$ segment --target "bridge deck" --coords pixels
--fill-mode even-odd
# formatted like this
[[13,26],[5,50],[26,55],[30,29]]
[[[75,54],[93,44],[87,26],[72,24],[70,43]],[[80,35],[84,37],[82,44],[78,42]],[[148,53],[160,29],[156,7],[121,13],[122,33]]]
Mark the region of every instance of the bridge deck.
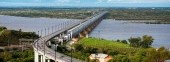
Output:
[[[107,12],[104,12],[100,13],[91,17],[84,20],[80,22],[70,24],[68,23],[67,27],[61,28],[63,29],[58,30],[55,32],[46,36],[40,38],[36,40],[35,41],[33,45],[34,50],[38,52],[39,54],[44,55],[46,55],[44,56],[50,59],[55,60],[55,59],[60,62],[60,61],[63,62],[71,62],[71,57],[65,55],[60,53],[53,50],[48,47],[47,46],[46,44],[48,40],[49,40],[59,34],[68,30],[70,30],[70,29],[80,25],[83,23],[85,23],[89,21],[92,21],[98,18],[102,15],[103,15]],[[73,58],[72,57],[72,62],[83,62],[83,61]],[[99,15],[100,15],[100,16],[96,16]],[[89,25],[88,23],[87,25]],[[56,58],[54,57],[56,56]],[[56,55],[55,54],[56,52]]]

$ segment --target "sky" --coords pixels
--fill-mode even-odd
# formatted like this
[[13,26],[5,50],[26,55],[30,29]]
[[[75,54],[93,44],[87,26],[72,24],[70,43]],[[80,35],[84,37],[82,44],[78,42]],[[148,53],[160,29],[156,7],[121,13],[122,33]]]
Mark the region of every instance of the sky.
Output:
[[64,6],[79,7],[170,7],[170,0],[0,0],[0,7],[17,7],[22,6],[20,7],[25,6],[48,6],[46,7],[51,6]]

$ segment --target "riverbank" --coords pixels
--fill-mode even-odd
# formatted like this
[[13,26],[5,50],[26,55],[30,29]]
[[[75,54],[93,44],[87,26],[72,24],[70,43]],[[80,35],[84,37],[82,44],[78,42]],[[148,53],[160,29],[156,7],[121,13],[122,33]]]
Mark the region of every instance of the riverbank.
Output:
[[[92,15],[95,11],[91,10],[77,9],[45,9],[47,8],[43,9],[44,8],[38,9],[40,8],[34,9],[18,9],[16,8],[12,9],[8,8],[10,9],[0,9],[0,15],[7,15],[14,16],[27,17],[31,17],[35,18],[36,17],[37,18],[42,17],[55,18],[59,18],[74,19],[83,19],[87,18],[87,17]],[[72,16],[67,16],[70,15]]]
[[153,20],[145,19],[114,19],[112,20],[120,21],[124,21],[130,23],[139,23],[152,24],[170,24],[170,21],[157,20]]

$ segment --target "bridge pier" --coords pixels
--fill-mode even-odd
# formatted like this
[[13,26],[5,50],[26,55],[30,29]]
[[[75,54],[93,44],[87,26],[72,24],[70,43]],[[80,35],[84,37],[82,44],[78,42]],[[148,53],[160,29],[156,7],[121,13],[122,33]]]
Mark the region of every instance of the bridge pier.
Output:
[[40,61],[39,55],[37,51],[36,52],[34,48],[34,62],[38,62],[36,61],[40,62],[39,59]]
[[42,54],[41,56],[35,49],[34,52],[34,59],[35,57],[34,62],[44,62],[44,58]]

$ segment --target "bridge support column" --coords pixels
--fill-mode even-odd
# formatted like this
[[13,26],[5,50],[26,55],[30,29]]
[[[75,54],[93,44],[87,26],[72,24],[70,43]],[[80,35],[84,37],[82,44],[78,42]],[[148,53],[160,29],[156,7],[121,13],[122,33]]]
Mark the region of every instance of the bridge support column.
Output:
[[84,33],[86,38],[88,38],[89,31],[85,30]]
[[43,55],[43,62],[48,62],[48,57],[47,59],[45,55]]
[[50,62],[50,59],[48,59],[47,62]]
[[41,61],[39,62],[45,62],[44,57],[44,55],[40,55]]
[[35,49],[34,52],[34,59],[35,57],[34,62],[44,62],[44,56],[39,54]]
[[50,59],[45,59],[45,62],[51,62]]
[[39,62],[40,57],[39,56],[37,50],[36,52],[34,48],[34,62]]
[[84,36],[84,34],[83,33],[79,33],[79,38],[85,37]]

